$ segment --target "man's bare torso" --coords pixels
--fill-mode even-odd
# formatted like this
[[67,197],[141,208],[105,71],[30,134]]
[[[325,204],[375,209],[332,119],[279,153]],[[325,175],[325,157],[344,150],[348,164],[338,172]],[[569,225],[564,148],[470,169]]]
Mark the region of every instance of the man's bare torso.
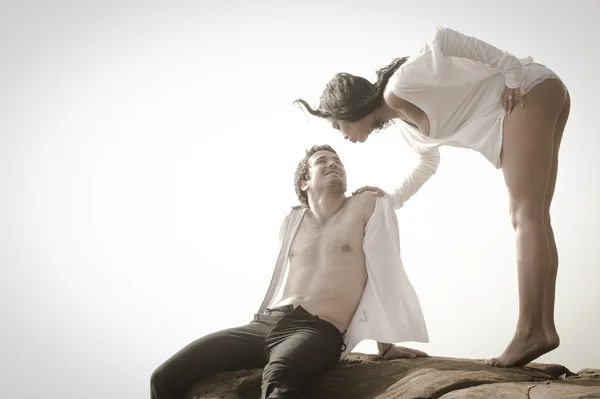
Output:
[[291,304],[302,307],[312,314],[332,323],[342,332],[346,330],[355,312],[363,292],[367,277],[363,242],[366,225],[373,212],[375,205],[375,198],[370,192],[347,198],[342,208],[325,222],[319,221],[309,209],[305,214],[292,244],[289,257],[289,272],[281,301],[276,306]]

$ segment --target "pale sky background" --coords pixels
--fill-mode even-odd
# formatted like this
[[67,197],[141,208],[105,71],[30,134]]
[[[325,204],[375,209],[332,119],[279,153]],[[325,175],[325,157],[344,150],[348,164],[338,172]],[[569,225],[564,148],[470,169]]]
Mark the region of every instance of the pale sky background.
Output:
[[[366,184],[393,190],[415,161],[393,126],[360,145],[346,142],[323,121],[308,117],[291,104],[299,96],[315,104],[325,84],[337,72],[344,71],[375,79],[374,71],[395,57],[412,54],[433,37],[438,24],[478,37],[518,56],[530,56],[556,70],[571,91],[572,109],[562,145],[559,176],[552,214],[561,259],[557,289],[556,319],[562,346],[538,361],[564,364],[575,372],[584,367],[600,367],[600,295],[599,130],[598,126],[600,1],[339,1],[217,1],[15,1],[0,2],[0,222],[1,396],[7,398],[148,398],[151,371],[181,347],[210,332],[250,322],[264,295],[277,252],[276,241],[281,219],[297,201],[293,187],[294,168],[308,146],[327,143],[336,148],[347,167],[349,191]],[[444,147],[439,171],[399,213],[404,266],[421,300],[432,342],[411,345],[437,356],[485,358],[501,354],[513,334],[517,315],[517,285],[513,230],[509,223],[503,175],[477,153]],[[356,350],[374,353],[376,345],[367,341]]]

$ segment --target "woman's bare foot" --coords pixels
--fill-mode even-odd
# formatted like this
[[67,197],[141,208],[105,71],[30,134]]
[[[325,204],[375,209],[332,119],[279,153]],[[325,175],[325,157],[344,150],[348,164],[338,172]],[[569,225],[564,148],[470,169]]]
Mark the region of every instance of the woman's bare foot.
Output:
[[548,350],[547,352],[551,351],[557,348],[560,344],[560,339],[558,334],[555,328],[551,328],[553,329],[545,329],[545,334]]
[[[543,331],[533,334],[516,334],[502,355],[498,358],[490,359],[485,363],[498,367],[522,366],[532,361],[546,353],[556,348],[557,344],[555,340],[552,346],[549,342],[545,333]],[[555,343],[556,347],[552,347]]]

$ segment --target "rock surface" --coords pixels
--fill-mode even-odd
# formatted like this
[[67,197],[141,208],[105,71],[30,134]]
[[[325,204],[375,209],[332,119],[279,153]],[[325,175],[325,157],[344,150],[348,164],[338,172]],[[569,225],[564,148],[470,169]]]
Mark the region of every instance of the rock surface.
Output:
[[[305,399],[414,399],[439,398],[443,399],[484,398],[578,399],[600,398],[600,370],[585,369],[576,374],[559,365],[533,363],[521,368],[498,368],[486,365],[482,360],[459,359],[435,357],[411,359],[381,360],[378,356],[353,353],[332,370],[322,375],[318,382],[306,394]],[[197,384],[187,395],[185,399],[260,399],[261,369],[219,373]]]

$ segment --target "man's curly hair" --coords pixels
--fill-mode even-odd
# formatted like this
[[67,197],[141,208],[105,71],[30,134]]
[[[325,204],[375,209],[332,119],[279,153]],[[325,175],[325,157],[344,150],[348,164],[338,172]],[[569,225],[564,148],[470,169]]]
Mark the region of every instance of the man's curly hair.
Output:
[[298,163],[295,174],[294,180],[295,190],[299,200],[302,204],[307,205],[308,203],[308,198],[307,194],[301,187],[303,182],[310,179],[310,166],[308,162],[311,156],[317,152],[322,150],[331,152],[338,155],[336,151],[332,147],[328,145],[315,145],[306,151],[305,157]]

